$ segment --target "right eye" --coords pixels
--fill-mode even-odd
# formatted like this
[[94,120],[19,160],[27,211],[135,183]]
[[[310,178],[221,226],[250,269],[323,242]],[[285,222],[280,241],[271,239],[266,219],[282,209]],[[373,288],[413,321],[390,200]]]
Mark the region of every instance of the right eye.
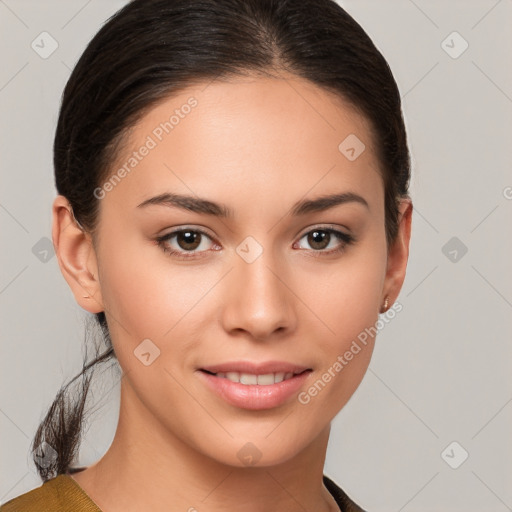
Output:
[[[183,228],[169,233],[156,239],[157,244],[165,253],[182,259],[193,258],[197,258],[198,254],[207,252],[208,249],[197,250],[199,247],[204,246],[205,239],[213,240],[208,234],[202,230],[195,228]],[[175,242],[174,249],[170,244],[171,241]]]

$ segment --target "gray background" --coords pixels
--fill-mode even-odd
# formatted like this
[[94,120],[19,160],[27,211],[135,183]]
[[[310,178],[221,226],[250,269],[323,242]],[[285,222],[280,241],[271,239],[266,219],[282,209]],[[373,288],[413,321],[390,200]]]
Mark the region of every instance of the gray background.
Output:
[[[368,33],[389,62],[402,93],[413,164],[412,195],[415,207],[408,273],[399,299],[404,309],[380,331],[370,368],[358,391],[334,421],[324,471],[368,511],[471,511],[501,512],[512,509],[512,377],[511,366],[512,250],[511,233],[512,199],[511,147],[512,121],[512,0],[435,1],[417,0],[352,0],[340,2]],[[44,253],[51,235],[51,205],[55,195],[51,151],[61,92],[73,65],[101,24],[126,2],[120,0],[56,1],[0,0],[0,140],[1,170],[0,218],[3,248],[0,252],[1,358],[0,430],[1,434],[0,501],[4,502],[41,484],[28,451],[35,430],[62,383],[81,370],[84,313],[75,302],[51,252]],[[94,402],[104,406],[89,422],[80,457],[81,465],[93,464],[107,449],[116,429],[119,386],[115,371],[95,384]],[[58,49],[44,59],[30,45],[45,30],[58,42]],[[44,49],[51,49],[51,40],[45,38]],[[461,465],[465,451],[470,455]]]

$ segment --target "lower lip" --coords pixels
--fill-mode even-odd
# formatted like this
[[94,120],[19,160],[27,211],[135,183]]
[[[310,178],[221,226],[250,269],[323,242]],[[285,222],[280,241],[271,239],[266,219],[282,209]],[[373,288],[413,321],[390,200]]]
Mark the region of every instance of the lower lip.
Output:
[[298,392],[311,372],[309,370],[281,382],[269,385],[247,385],[233,382],[226,378],[216,376],[199,370],[200,378],[204,379],[208,386],[230,404],[243,409],[258,410],[274,408],[280,405],[293,395]]

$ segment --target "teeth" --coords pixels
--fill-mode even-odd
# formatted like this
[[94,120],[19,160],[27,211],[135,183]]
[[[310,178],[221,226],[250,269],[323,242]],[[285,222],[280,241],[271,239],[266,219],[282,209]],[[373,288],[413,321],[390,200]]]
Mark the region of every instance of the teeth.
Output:
[[284,372],[259,375],[246,373],[234,372],[230,372],[222,373],[220,372],[215,375],[221,378],[226,378],[233,382],[248,385],[269,385],[287,380],[293,377],[293,372],[283,373]]
[[274,382],[277,383],[282,382],[284,380],[285,376],[285,374],[283,373],[275,373],[274,376]]
[[257,384],[260,385],[270,385],[275,383],[275,375],[273,374],[265,374],[263,375],[258,375],[257,378]]
[[254,385],[258,383],[258,379],[257,375],[245,373],[240,373],[240,383],[243,384],[250,385],[250,384]]

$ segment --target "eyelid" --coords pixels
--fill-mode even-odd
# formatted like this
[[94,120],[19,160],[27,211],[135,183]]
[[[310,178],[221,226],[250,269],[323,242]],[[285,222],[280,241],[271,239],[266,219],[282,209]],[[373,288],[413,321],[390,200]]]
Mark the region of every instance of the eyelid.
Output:
[[199,225],[184,225],[180,225],[169,228],[172,230],[161,235],[157,235],[158,238],[162,238],[177,233],[188,230],[192,231],[199,232],[211,238],[215,238],[207,229]]
[[[325,224],[319,223],[321,224],[309,226],[297,237],[302,238],[306,234],[316,229],[321,230],[331,230],[340,232],[347,236],[349,236],[355,240],[355,236],[350,232],[351,230],[347,227],[334,224]],[[342,229],[345,230],[346,231],[342,231]]]

